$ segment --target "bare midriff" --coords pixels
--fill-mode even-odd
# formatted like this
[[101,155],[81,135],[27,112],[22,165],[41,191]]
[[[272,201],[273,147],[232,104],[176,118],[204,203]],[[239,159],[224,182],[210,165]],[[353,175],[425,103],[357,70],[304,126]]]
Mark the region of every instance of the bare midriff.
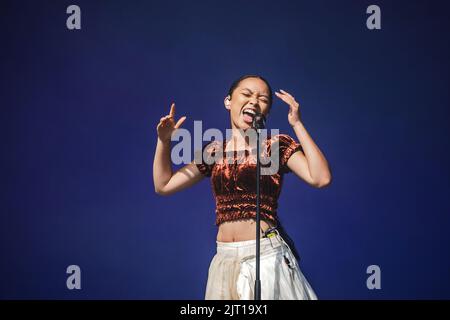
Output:
[[[256,219],[241,219],[237,220],[224,222],[220,224],[217,236],[217,241],[222,242],[234,242],[252,240],[256,239]],[[270,228],[274,226],[272,222],[261,220],[260,227],[261,225],[260,236],[262,236],[263,232]]]

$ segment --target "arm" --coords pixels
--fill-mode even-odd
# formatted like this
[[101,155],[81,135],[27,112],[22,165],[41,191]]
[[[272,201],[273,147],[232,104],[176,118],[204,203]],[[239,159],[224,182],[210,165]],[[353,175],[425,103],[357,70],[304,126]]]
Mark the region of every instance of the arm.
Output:
[[201,180],[203,176],[193,162],[186,165],[174,173],[172,171],[172,164],[170,156],[171,146],[170,138],[173,132],[178,129],[187,117],[181,117],[175,125],[174,119],[175,109],[175,105],[172,103],[170,114],[162,118],[157,126],[158,138],[153,165],[153,176],[155,192],[161,195],[169,195],[191,186]]
[[326,158],[310,136],[301,122],[300,122],[293,127],[293,128],[299,141],[301,141],[302,148],[304,152],[299,151],[294,153],[289,159],[287,163],[288,167],[299,177],[312,186],[319,188],[325,187],[331,183],[331,172]]
[[298,140],[301,141],[302,148],[304,152],[299,151],[294,153],[289,159],[287,163],[288,167],[299,177],[313,187],[321,188],[330,184],[332,179],[331,172],[327,160],[319,148],[315,143],[307,131],[300,119],[299,109],[299,105],[291,95],[285,91],[281,90],[281,93],[275,92],[278,97],[287,103],[290,107],[288,118],[290,124],[293,128]]

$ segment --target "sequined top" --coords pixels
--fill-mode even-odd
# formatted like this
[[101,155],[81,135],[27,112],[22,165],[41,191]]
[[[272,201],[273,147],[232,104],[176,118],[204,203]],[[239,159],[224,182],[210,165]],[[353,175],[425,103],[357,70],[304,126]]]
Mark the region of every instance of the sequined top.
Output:
[[[195,161],[197,167],[202,174],[211,178],[211,183],[216,203],[216,225],[220,225],[222,222],[248,218],[255,218],[256,214],[256,152],[244,151],[224,152],[227,142],[213,141],[203,147],[203,156],[200,161]],[[277,214],[278,200],[281,190],[284,173],[290,172],[287,163],[292,154],[302,149],[301,145],[288,135],[281,134],[266,138],[261,148],[261,170],[277,169],[269,174],[261,174],[260,187],[261,194],[260,203],[261,219],[277,224]],[[265,164],[262,163],[264,155],[266,157]],[[267,157],[271,157],[270,164]]]

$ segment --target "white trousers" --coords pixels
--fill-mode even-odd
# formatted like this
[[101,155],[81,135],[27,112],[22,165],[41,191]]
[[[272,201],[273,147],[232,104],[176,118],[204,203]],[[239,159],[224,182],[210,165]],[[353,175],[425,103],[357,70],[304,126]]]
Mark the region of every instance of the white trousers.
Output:
[[[205,296],[206,300],[254,300],[256,240],[236,242],[217,242],[217,252],[210,264]],[[317,296],[300,270],[298,263],[289,247],[278,233],[270,238],[261,238],[260,251],[260,264],[261,300],[316,300]]]

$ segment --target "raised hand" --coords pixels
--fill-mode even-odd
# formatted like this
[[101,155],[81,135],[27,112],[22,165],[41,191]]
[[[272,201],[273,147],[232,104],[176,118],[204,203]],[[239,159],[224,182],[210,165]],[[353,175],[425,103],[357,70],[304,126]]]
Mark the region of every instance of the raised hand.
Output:
[[159,139],[165,142],[170,140],[172,135],[174,131],[180,127],[185,120],[186,116],[181,117],[176,123],[174,118],[175,114],[175,103],[171,103],[170,113],[164,117],[161,118],[159,123],[157,126],[157,132]]
[[281,89],[280,88],[279,92],[275,92],[275,95],[289,105],[290,109],[289,110],[288,116],[288,120],[290,124],[292,127],[297,123],[299,123],[301,118],[300,115],[299,104],[292,95],[285,91]]

